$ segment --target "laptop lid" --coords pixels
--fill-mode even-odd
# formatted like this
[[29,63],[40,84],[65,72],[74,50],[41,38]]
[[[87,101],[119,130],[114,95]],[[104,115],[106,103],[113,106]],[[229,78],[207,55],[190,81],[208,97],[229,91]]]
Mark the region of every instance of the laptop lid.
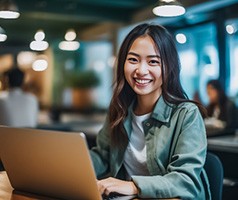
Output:
[[102,198],[98,191],[94,171],[83,133],[74,133],[55,131],[50,131],[34,129],[26,129],[18,128],[0,127],[0,157],[8,175],[10,181],[13,188],[20,191],[33,193],[43,195],[50,197],[65,199],[85,199],[98,200]]

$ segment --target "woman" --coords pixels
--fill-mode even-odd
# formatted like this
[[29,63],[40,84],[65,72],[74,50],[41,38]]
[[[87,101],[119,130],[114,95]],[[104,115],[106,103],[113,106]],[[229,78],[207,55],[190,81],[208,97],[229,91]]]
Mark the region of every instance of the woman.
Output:
[[197,106],[193,103],[189,101],[181,86],[179,79],[179,60],[175,45],[171,36],[166,29],[160,26],[146,24],[142,24],[133,29],[126,37],[120,49],[118,57],[116,84],[114,92],[109,109],[109,113],[105,124],[97,138],[97,146],[91,150],[91,155],[96,173],[100,181],[98,181],[98,188],[102,194],[108,194],[112,192],[128,195],[135,194],[142,198],[171,198],[194,199],[199,200],[210,199],[210,195],[207,178],[203,167],[206,156],[206,135],[202,117]]
[[208,113],[208,117],[211,119],[212,117],[214,123],[212,124],[219,126],[219,124],[221,128],[236,128],[236,107],[234,103],[227,97],[219,81],[217,80],[209,80],[207,84],[207,92],[209,99],[209,104],[207,108]]

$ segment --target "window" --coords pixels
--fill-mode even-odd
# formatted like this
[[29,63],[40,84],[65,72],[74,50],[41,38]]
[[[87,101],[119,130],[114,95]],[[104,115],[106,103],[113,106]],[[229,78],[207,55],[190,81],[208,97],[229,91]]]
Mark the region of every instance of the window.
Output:
[[230,61],[230,76],[228,80],[229,81],[227,91],[228,89],[228,95],[232,97],[237,101],[238,99],[238,86],[237,82],[238,78],[238,29],[238,19],[234,20],[228,20],[226,24],[227,38],[227,44],[229,51],[229,55],[228,57]]
[[201,101],[201,103],[207,104],[208,100],[206,92],[206,85],[208,80],[213,79],[217,79],[219,76],[219,64],[217,46],[216,41],[216,26],[212,23],[207,24],[189,28],[179,30],[175,33],[175,37],[177,42],[177,46],[181,63],[181,82],[183,87],[188,95],[190,99],[194,98]]

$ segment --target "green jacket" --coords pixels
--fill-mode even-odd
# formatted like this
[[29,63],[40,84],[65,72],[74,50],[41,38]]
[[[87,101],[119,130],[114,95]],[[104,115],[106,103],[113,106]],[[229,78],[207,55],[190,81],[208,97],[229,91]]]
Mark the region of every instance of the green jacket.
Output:
[[[178,106],[171,104],[167,104],[162,97],[160,97],[152,113],[151,117],[143,122],[147,149],[147,166],[151,176],[132,176],[132,179],[138,188],[139,192],[139,197],[146,198],[169,198],[178,197],[182,199],[200,200],[211,199],[208,180],[204,169],[203,168],[205,162],[207,146],[206,135],[203,120],[197,107],[192,103],[182,103]],[[99,133],[97,139],[97,146],[93,148],[90,152],[94,167],[98,178],[107,175],[123,179],[125,176],[125,170],[123,166],[123,162],[124,154],[128,144],[128,140],[120,149],[110,145],[108,121],[106,121],[103,128]],[[128,115],[124,122],[124,127],[129,139],[131,134],[132,126],[132,113],[133,104],[128,109]]]

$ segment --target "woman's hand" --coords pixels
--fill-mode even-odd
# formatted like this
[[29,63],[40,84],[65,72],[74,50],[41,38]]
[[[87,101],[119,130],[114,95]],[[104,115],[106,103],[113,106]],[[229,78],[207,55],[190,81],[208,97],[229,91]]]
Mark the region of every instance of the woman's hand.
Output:
[[109,195],[111,192],[115,192],[121,194],[127,195],[131,195],[138,194],[138,190],[134,183],[131,181],[124,181],[114,178],[111,177],[106,179],[100,180],[97,183],[99,191],[102,194]]

